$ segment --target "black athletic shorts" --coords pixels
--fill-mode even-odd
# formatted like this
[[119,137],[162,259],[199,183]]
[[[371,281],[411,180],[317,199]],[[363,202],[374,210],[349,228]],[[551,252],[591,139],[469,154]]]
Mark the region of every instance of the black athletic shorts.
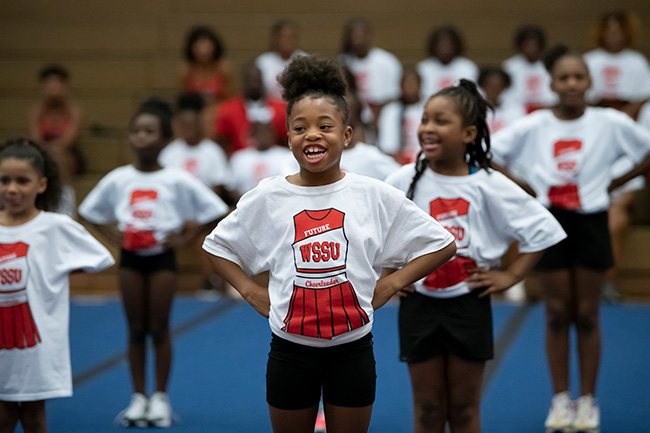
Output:
[[161,271],[170,271],[177,272],[177,267],[174,250],[167,250],[159,254],[151,255],[149,256],[139,255],[124,249],[121,250],[119,267],[122,268],[131,269],[146,274]]
[[551,208],[550,211],[561,225],[567,234],[567,238],[547,249],[535,267],[537,271],[548,271],[571,268],[575,266],[579,266],[595,270],[604,271],[610,268],[614,265],[608,222],[608,215],[607,211],[589,214],[583,214],[563,209]]
[[358,340],[331,347],[314,347],[296,344],[273,334],[268,360],[266,377],[267,385],[267,401],[270,406],[280,409],[289,410],[305,409],[319,404],[322,390],[323,401],[336,406],[347,407],[363,407],[373,404],[375,399],[376,375],[372,336],[368,334]]
[[479,361],[493,359],[493,333],[492,316],[490,296],[478,297],[479,292],[474,291],[464,295],[448,298],[434,298],[415,292],[401,299],[399,313],[400,360],[408,363],[425,361],[434,357],[450,353],[465,359]]

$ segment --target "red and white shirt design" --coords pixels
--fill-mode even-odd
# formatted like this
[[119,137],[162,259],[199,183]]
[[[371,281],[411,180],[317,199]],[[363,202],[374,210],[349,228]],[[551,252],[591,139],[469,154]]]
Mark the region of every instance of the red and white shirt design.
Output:
[[27,256],[29,245],[22,242],[10,243],[0,243],[0,349],[22,349],[33,347],[42,340],[32,315],[27,297],[26,288],[28,277],[28,270]]
[[581,202],[578,190],[577,178],[580,171],[584,152],[582,152],[583,144],[580,139],[558,140],[553,144],[553,155],[560,184],[551,186],[548,193],[549,202],[551,206],[557,207],[570,210],[578,210],[582,208]]
[[469,213],[470,203],[462,198],[449,199],[445,198],[438,198],[430,202],[430,215],[435,219],[448,231],[454,236],[457,247],[457,254],[434,272],[425,278],[424,285],[428,290],[442,290],[452,288],[464,282],[471,271],[477,268],[476,262],[472,259],[463,255],[467,251],[470,244],[470,228]]
[[305,210],[294,216],[295,236],[293,246],[294,260],[296,272],[292,297],[282,330],[294,334],[326,339],[351,331],[369,323],[369,317],[359,304],[355,291],[347,277],[348,240],[344,228],[344,213],[335,209],[330,209],[311,211]]
[[123,245],[124,249],[131,251],[149,249],[156,246],[156,239],[154,233],[155,209],[158,198],[158,192],[155,190],[135,190],[131,192],[130,203],[131,220],[124,232],[124,238]]

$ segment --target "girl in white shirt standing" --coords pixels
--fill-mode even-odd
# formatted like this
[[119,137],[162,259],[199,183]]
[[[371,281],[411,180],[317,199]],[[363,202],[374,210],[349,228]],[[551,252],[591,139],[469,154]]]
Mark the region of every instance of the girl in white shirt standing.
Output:
[[[167,104],[157,99],[144,102],[131,121],[129,129],[129,142],[136,159],[134,164],[117,168],[105,176],[83,201],[79,209],[80,214],[91,223],[109,240],[122,249],[118,274],[120,290],[129,330],[128,358],[134,392],[130,404],[123,414],[124,423],[130,425],[150,424],[166,428],[171,424],[172,414],[167,391],[172,355],[172,344],[169,329],[169,318],[178,276],[174,251],[178,247],[187,245],[202,232],[209,230],[212,224],[227,211],[227,205],[208,187],[192,175],[181,169],[161,166],[158,161],[160,152],[172,137],[171,110]],[[149,335],[153,340],[155,356],[155,393],[147,401],[145,380],[146,354],[146,340]]]
[[[452,432],[480,432],[480,402],[482,378],[486,361],[493,357],[493,340],[490,295],[507,289],[522,280],[540,257],[542,251],[565,237],[563,230],[547,210],[501,173],[490,170],[490,139],[486,118],[487,102],[480,96],[475,83],[461,79],[460,84],[442,90],[430,98],[425,106],[418,132],[421,150],[417,163],[407,165],[387,178],[386,182],[400,189],[421,208],[427,211],[455,237],[458,251],[452,259],[415,285],[416,291],[402,298],[399,313],[400,359],[408,363],[414,402],[415,433],[442,432],[448,422]],[[500,268],[500,259],[514,242],[518,242],[519,252],[506,269]]]
[[[573,428],[593,432],[600,426],[599,410],[594,398],[598,373],[601,345],[599,325],[599,297],[605,278],[605,272],[613,263],[607,222],[608,192],[644,172],[650,165],[650,135],[626,115],[612,109],[588,107],[584,96],[591,84],[589,71],[582,57],[569,51],[563,46],[551,51],[545,63],[552,77],[551,88],[558,94],[559,104],[553,109],[536,111],[493,137],[494,160],[519,178],[519,182],[551,210],[568,234],[567,239],[548,250],[537,265],[546,302],[546,347],[553,388],[555,394],[546,422],[546,428],[560,430]],[[576,328],[580,376],[580,395],[575,413],[569,394],[569,332],[572,325]],[[611,165],[623,155],[638,165],[613,181],[610,175]]]
[[72,396],[72,380],[68,329],[69,323],[69,274],[78,270],[93,272],[112,266],[114,261],[107,249],[89,234],[82,226],[65,215],[52,213],[57,207],[61,189],[57,168],[51,157],[34,142],[22,139],[10,141],[0,148],[0,382],[0,431],[12,433],[19,422],[26,433],[41,433],[46,431],[45,399]]
[[[259,313],[268,318],[273,335],[267,368],[267,398],[273,430],[277,432],[312,432],[322,391],[328,433],[366,432],[370,422],[376,382],[371,332],[374,309],[381,307],[398,291],[431,272],[456,252],[451,235],[398,191],[378,180],[341,171],[340,162],[343,149],[351,140],[348,105],[345,99],[346,83],[337,62],[304,55],[293,60],[280,77],[287,109],[290,148],[300,167],[296,174],[266,179],[242,197],[235,211],[222,221],[205,240],[204,249],[209,252],[216,269]],[[269,287],[259,286],[249,275],[270,271]],[[379,276],[381,267],[401,269],[389,275]]]

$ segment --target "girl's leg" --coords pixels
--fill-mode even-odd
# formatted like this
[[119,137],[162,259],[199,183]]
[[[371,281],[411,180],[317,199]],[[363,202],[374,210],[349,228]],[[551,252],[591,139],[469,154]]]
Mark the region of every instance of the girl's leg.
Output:
[[25,433],[47,433],[46,423],[45,400],[41,400],[37,401],[22,402],[20,406],[20,421]]
[[598,375],[601,347],[601,340],[599,322],[600,293],[605,280],[605,272],[582,268],[576,268],[576,293],[577,297],[576,320],[577,342],[579,359],[581,395],[594,394]]
[[449,354],[447,358],[447,365],[448,417],[451,430],[454,433],[478,433],[481,431],[480,422],[480,411],[481,389],[485,364],[485,361],[474,361],[468,360]]
[[172,352],[172,345],[169,327],[169,319],[175,291],[177,286],[177,273],[173,271],[161,271],[153,273],[150,277],[149,298],[148,330],[152,337],[155,351],[155,363],[156,391],[166,392],[171,368]]
[[569,330],[574,318],[574,293],[570,269],[563,269],[554,271],[543,272],[539,274],[543,293],[546,303],[546,346],[547,356],[554,394],[560,393],[569,390]]
[[364,433],[368,431],[373,407],[372,405],[356,408],[352,408],[330,405],[332,404],[324,403],[325,416],[328,433]]
[[16,427],[19,417],[19,413],[20,407],[18,402],[0,400],[0,433],[13,433]]
[[428,360],[408,364],[409,372],[412,388],[414,411],[414,433],[443,433],[446,421],[448,409],[447,396],[447,362],[445,356],[437,356]]
[[[298,410],[289,410],[279,409],[269,405],[269,410],[272,429],[274,433],[313,433],[316,418],[318,410],[318,404],[310,408]],[[328,431],[332,431],[329,422],[327,418],[327,427]]]
[[120,268],[118,274],[119,286],[128,327],[129,338],[128,351],[129,364],[134,392],[145,394],[146,389],[145,384],[147,320],[148,300],[146,294],[146,286],[147,280],[144,275],[134,270],[126,268]]

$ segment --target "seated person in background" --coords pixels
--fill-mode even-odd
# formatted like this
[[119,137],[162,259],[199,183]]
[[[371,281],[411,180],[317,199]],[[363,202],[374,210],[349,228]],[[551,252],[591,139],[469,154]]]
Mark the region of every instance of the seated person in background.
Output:
[[508,126],[518,119],[526,115],[524,107],[510,99],[505,99],[503,96],[511,84],[510,76],[506,72],[499,68],[493,67],[485,67],[480,69],[478,85],[486,100],[491,106],[492,110],[487,111],[486,115],[489,131],[492,134],[503,128]]
[[50,65],[43,68],[39,74],[42,97],[40,101],[31,108],[28,117],[28,126],[30,138],[42,144],[49,153],[55,160],[59,167],[63,189],[58,211],[73,217],[76,215],[76,202],[74,190],[71,185],[75,175],[83,171],[83,157],[79,147],[79,141],[83,117],[83,109],[79,104],[69,99],[68,92],[69,73],[65,68],[59,65]]
[[260,111],[264,112],[269,111],[271,115],[271,122],[276,136],[275,143],[285,146],[287,141],[286,114],[286,104],[281,100],[268,97],[262,79],[262,75],[258,67],[253,64],[249,64],[243,68],[243,91],[241,95],[226,100],[218,109],[214,122],[214,135],[217,141],[229,155],[236,151],[250,146],[251,135],[250,130],[251,118],[255,118]]
[[639,52],[632,49],[636,41],[636,22],[629,13],[622,11],[606,13],[599,23],[596,36],[597,48],[584,54],[584,59],[590,71],[592,82],[592,86],[587,96],[589,102],[596,105],[616,108],[635,118],[644,102],[650,98],[650,66],[647,59]]
[[515,37],[516,54],[503,61],[502,68],[510,77],[512,84],[504,95],[504,99],[522,105],[528,114],[538,109],[550,107],[557,102],[557,96],[550,90],[550,76],[545,67],[542,60],[546,43],[546,38],[543,30],[539,26],[527,25],[517,30]]
[[270,51],[259,55],[255,61],[256,66],[260,69],[265,87],[269,96],[277,99],[281,99],[281,90],[277,81],[277,77],[295,56],[307,54],[298,48],[299,38],[299,30],[298,26],[294,21],[287,19],[281,19],[273,24],[271,31]]
[[264,178],[276,175],[283,174],[283,167],[288,158],[292,158],[291,152],[284,146],[275,145],[276,135],[273,127],[270,122],[271,116],[269,112],[265,114],[261,111],[252,121],[250,130],[252,146],[234,152],[230,160],[233,181],[237,190],[242,194],[255,187]]
[[401,80],[401,97],[397,100],[389,103],[383,108],[379,118],[378,129],[378,147],[384,152],[392,156],[401,164],[406,164],[415,161],[420,148],[417,136],[417,132],[422,116],[425,101],[421,96],[421,78],[415,69],[406,67]]

